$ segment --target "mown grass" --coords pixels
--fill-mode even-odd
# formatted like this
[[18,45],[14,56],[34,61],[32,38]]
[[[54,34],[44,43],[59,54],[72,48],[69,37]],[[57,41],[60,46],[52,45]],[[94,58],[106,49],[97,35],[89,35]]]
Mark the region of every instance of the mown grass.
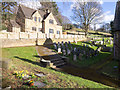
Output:
[[30,72],[36,73],[35,70],[42,72],[47,75],[44,77],[39,78],[37,77],[32,80],[39,81],[43,82],[47,84],[44,88],[110,88],[110,87],[105,85],[88,80],[75,76],[74,76],[60,72],[52,70],[48,68],[41,67],[39,63],[39,58],[38,58],[34,56],[38,54],[37,53],[35,49],[35,47],[17,47],[15,48],[4,48],[2,49],[3,57],[4,58],[8,58],[12,59],[12,65],[10,69],[8,70],[3,70],[3,77],[4,81],[5,79],[7,80],[2,82],[4,82],[3,85],[4,86],[7,84],[5,83],[9,81],[9,83],[12,87],[13,88],[19,88],[23,87],[26,88],[30,88],[29,86],[23,85],[24,80],[22,80],[15,78],[15,76],[11,73],[16,70],[18,71],[23,70],[28,70]]
[[[104,68],[101,69],[100,72],[108,76],[113,77],[118,79],[119,77],[119,72],[118,67],[119,69],[118,61],[114,60],[112,61],[106,65],[105,64]],[[118,68],[113,68],[116,66]]]
[[[77,31],[84,32],[84,30],[78,28],[74,28],[69,30],[65,30],[63,31],[69,32],[73,30],[75,31],[76,30]],[[98,34],[108,35],[112,35],[109,33],[105,32],[101,32],[97,31]],[[88,33],[96,33],[96,31],[92,30],[88,30]]]

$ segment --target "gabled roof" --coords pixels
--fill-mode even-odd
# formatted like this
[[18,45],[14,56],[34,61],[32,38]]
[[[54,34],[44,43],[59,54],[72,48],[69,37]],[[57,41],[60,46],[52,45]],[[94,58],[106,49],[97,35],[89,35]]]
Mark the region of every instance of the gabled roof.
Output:
[[26,18],[31,18],[32,15],[36,10],[30,8],[23,5],[20,5],[21,8]]
[[[37,11],[38,11],[41,16],[42,16],[43,20],[43,21],[48,17],[50,13],[47,13],[47,14],[42,10],[36,10],[25,6],[23,5],[19,5],[19,6],[22,10],[24,15],[25,15],[26,18],[32,18],[32,15]],[[60,25],[61,25],[57,18],[54,16],[55,19],[59,26]]]
[[44,11],[40,10],[38,10],[38,11],[43,18],[46,13]]
[[61,25],[56,16],[54,16],[55,19],[59,26],[60,25]]
[[11,25],[14,27],[20,28],[20,27],[16,22],[15,20],[10,20]]

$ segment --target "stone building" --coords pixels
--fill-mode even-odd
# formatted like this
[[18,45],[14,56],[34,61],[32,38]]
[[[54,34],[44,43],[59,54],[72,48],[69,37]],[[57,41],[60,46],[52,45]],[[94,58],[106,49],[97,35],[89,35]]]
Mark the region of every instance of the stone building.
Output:
[[47,11],[39,10],[35,10],[31,8],[29,8],[23,5],[19,5],[17,13],[16,18],[15,20],[10,21],[10,23],[8,27],[8,31],[11,32],[41,32],[47,34],[63,35],[62,34],[62,27],[57,19],[52,13],[51,11],[50,13],[48,9],[45,10]]
[[118,1],[116,5],[116,8],[114,22],[114,55],[115,59],[116,59],[120,60],[120,1]]

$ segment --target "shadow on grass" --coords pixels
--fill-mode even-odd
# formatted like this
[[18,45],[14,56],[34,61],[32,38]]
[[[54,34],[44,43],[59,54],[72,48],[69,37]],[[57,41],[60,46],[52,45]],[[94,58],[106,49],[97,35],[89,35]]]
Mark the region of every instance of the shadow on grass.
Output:
[[42,67],[46,67],[40,63],[42,62],[36,62],[28,59],[17,57],[19,56],[14,56],[14,58],[16,58],[26,62],[31,63],[35,65],[41,66]]

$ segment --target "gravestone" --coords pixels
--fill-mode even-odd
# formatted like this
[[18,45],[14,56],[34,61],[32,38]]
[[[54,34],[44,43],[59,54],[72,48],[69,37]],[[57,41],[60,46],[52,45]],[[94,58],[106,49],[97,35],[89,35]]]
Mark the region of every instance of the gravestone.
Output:
[[61,44],[63,47],[64,44],[62,40]]
[[111,39],[110,42],[111,46],[113,43],[113,41]]
[[103,39],[103,46],[104,44],[104,37]]
[[103,41],[101,41],[101,45],[103,45]]
[[66,54],[66,50],[64,49],[63,48],[62,52],[65,57]]
[[57,50],[57,46],[55,42],[53,45],[54,45],[54,49]]
[[79,53],[79,60],[82,60],[82,55],[83,54]]
[[86,47],[89,47],[87,44]]
[[74,49],[74,52],[76,52],[76,46]]
[[67,55],[70,55],[71,53],[71,52],[68,48],[67,50]]
[[70,50],[72,53],[73,51],[73,47],[71,45]]
[[60,42],[58,42],[58,46],[60,46]]
[[98,49],[99,53],[100,52],[102,48],[100,46]]
[[68,44],[71,44],[70,40],[69,42],[68,40]]
[[75,53],[73,56],[73,60],[76,61],[77,59],[77,55]]
[[59,46],[58,51],[58,53],[61,53],[61,48]]
[[39,88],[46,86],[46,84],[39,81],[35,81],[34,84],[34,86],[37,86]]

